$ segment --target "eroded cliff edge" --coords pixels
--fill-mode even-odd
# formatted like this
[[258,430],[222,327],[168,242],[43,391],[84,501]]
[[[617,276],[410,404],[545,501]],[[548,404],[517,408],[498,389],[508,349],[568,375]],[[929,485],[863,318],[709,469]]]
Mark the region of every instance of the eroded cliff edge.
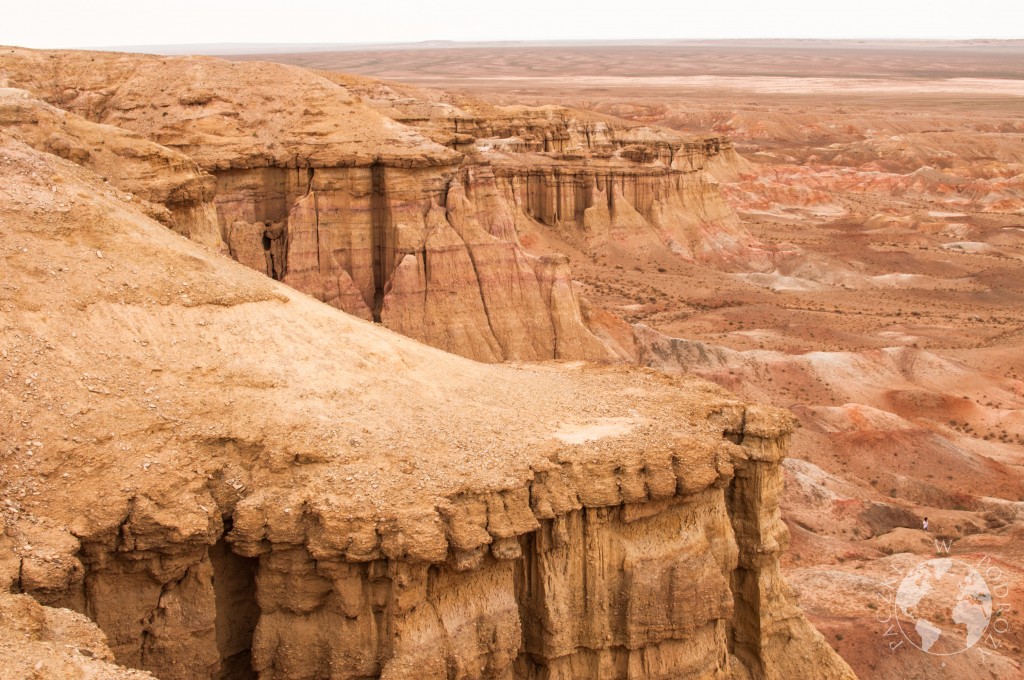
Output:
[[[742,162],[725,139],[694,140],[600,115],[557,107],[496,107],[435,92],[274,64],[233,63],[211,58],[164,58],[110,53],[46,52],[6,48],[0,52],[0,86],[18,87],[47,102],[6,104],[3,121],[30,145],[90,167],[166,214],[163,223],[321,301],[434,346],[481,361],[571,359],[604,361],[631,358],[589,325],[573,286],[565,247],[593,257],[628,255],[767,264],[772,256],[747,233],[722,198],[713,175],[734,171]],[[149,142],[119,154],[98,142],[98,132]]]
[[623,367],[483,365],[440,352],[340,312],[194,244],[147,217],[131,196],[112,188],[91,172],[0,136],[0,213],[5,284],[0,290],[0,396],[3,586],[85,614],[98,623],[119,663],[150,670],[162,678],[845,678],[853,675],[799,613],[777,570],[787,535],[778,515],[779,466],[791,421],[778,412],[748,407],[708,383]]

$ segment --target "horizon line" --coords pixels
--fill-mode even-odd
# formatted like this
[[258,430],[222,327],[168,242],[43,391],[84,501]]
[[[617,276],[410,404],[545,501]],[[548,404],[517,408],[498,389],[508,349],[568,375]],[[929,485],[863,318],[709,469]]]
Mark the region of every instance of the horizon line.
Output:
[[226,54],[260,54],[256,51],[233,52],[229,50],[244,50],[259,49],[277,51],[290,49],[298,51],[356,51],[364,49],[436,49],[484,46],[502,47],[517,46],[616,45],[653,45],[731,43],[776,43],[879,44],[954,44],[994,46],[1024,44],[1024,38],[994,38],[910,37],[904,38],[882,37],[815,38],[806,37],[732,37],[728,38],[591,38],[471,40],[431,39],[415,41],[387,42],[233,42],[163,43],[124,45],[94,45],[86,46],[25,48],[43,50],[72,50],[130,52],[196,49],[210,49]]

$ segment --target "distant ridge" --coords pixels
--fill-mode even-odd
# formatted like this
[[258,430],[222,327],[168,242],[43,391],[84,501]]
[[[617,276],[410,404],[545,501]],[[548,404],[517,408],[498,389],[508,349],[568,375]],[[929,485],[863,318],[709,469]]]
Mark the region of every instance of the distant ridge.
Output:
[[413,42],[379,43],[210,43],[147,45],[129,45],[83,48],[83,49],[166,55],[201,55],[218,56],[268,54],[288,54],[322,52],[395,50],[524,47],[559,47],[612,45],[617,46],[731,46],[797,47],[804,46],[850,48],[880,46],[920,46],[925,45],[959,47],[1024,47],[1024,39],[917,40],[859,39],[830,40],[818,39],[767,39],[719,39],[697,40],[674,39],[620,40],[479,41],[432,40]]

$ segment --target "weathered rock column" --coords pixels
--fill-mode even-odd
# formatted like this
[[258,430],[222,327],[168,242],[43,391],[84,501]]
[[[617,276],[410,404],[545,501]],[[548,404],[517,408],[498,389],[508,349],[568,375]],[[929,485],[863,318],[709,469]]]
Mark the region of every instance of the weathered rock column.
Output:
[[749,670],[754,680],[788,680],[807,677],[808,669],[814,669],[815,680],[852,679],[856,677],[850,668],[831,648],[821,635],[803,616],[796,603],[795,594],[781,576],[779,557],[789,542],[789,533],[781,518],[779,499],[783,486],[781,463],[788,448],[789,435],[794,425],[779,412],[749,407],[739,430],[725,433],[743,448],[736,460],[734,478],[727,495],[727,501],[739,552],[738,564],[732,575],[734,606],[732,652]]

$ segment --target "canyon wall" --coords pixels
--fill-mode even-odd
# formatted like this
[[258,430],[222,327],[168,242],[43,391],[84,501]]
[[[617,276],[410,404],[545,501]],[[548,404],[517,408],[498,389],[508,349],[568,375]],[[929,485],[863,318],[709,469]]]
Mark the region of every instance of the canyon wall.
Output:
[[584,252],[649,257],[664,253],[688,259],[728,258],[748,245],[736,219],[723,202],[710,175],[699,170],[682,171],[664,167],[624,167],[620,164],[502,157],[487,158],[480,155],[449,167],[398,168],[382,162],[365,167],[261,168],[218,172],[216,204],[228,249],[235,259],[356,316],[381,322],[395,330],[435,346],[482,361],[531,360],[550,358],[603,360],[621,358],[602,344],[583,323],[566,258],[556,254],[534,255],[523,248],[519,236],[545,230]]
[[371,108],[420,131],[425,137],[462,153],[459,157],[378,158],[368,165],[269,167],[216,171],[218,216],[231,254],[236,259],[354,315],[384,323],[388,327],[442,349],[483,361],[557,358],[603,360],[627,358],[599,340],[583,320],[566,258],[545,247],[539,257],[525,250],[521,238],[543,232],[585,253],[646,258],[663,254],[693,260],[766,260],[722,199],[708,165],[720,170],[741,162],[728,141],[715,138],[690,143],[662,131],[630,127],[556,107],[493,109],[470,115],[464,109],[407,96],[361,82],[353,91],[368,96]]
[[[62,119],[50,136],[26,141],[88,165],[101,147],[89,126],[149,145],[93,168],[165,213],[165,224],[331,305],[437,347],[481,361],[571,359],[605,361],[629,358],[600,340],[586,323],[561,243],[590,257],[674,258],[767,264],[771,257],[748,235],[721,197],[712,174],[741,163],[726,139],[686,140],[671,132],[627,124],[606,116],[556,107],[495,107],[443,94],[274,64],[231,63],[209,58],[161,58],[108,53],[40,52],[8,48],[0,54],[0,84],[21,87],[49,103],[49,109],[77,122],[72,135]],[[138,158],[160,151],[178,162],[139,166]],[[185,164],[190,184],[164,185]]]
[[614,356],[584,326],[565,257],[530,255],[517,243],[512,212],[498,198],[495,178],[487,166],[444,172],[431,168],[397,168],[375,163],[369,167],[313,168],[265,168],[227,171],[218,175],[217,205],[221,223],[228,226],[226,240],[230,253],[239,261],[355,316],[380,322],[397,331],[437,347],[481,361],[564,359],[610,359]]
[[722,199],[714,179],[702,170],[682,171],[659,166],[617,167],[613,164],[540,161],[525,168],[502,164],[496,171],[504,180],[506,200],[517,209],[517,227],[522,234],[544,228],[563,241],[592,256],[609,256],[636,260],[669,255],[688,260],[728,260],[752,256],[746,249],[750,242],[735,216]]
[[323,76],[345,86],[369,105],[394,120],[414,128],[433,141],[466,154],[466,164],[491,164],[502,181],[504,198],[516,215],[519,234],[539,229],[553,231],[558,238],[592,256],[612,254],[644,258],[666,253],[689,260],[762,265],[770,261],[770,254],[748,234],[719,192],[717,179],[732,179],[748,166],[726,138],[685,139],[668,130],[624,123],[621,119],[558,106],[495,106],[468,97],[379,82],[351,75],[323,72]]

